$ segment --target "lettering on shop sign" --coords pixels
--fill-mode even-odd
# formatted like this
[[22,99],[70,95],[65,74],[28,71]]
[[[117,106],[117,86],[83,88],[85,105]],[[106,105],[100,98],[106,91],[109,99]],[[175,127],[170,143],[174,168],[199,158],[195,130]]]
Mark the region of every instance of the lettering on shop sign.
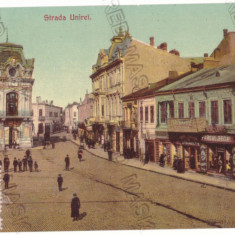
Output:
[[196,142],[188,142],[184,141],[183,143],[182,141],[182,145],[187,145],[200,146],[200,144]]
[[214,142],[229,143],[234,143],[234,140],[232,136],[218,135],[206,135],[202,137],[202,141],[207,142]]

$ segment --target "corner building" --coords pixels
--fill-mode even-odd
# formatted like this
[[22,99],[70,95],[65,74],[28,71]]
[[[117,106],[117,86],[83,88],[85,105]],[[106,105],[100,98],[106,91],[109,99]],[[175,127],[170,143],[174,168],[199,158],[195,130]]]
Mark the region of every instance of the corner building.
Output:
[[32,147],[32,89],[34,82],[32,75],[34,67],[34,59],[25,59],[23,52],[23,46],[7,42],[7,43],[0,43],[0,149],[16,147],[21,148],[27,148]]
[[121,26],[118,34],[111,39],[111,46],[107,49],[101,49],[98,55],[97,62],[92,68],[92,73],[90,77],[92,80],[92,86],[94,97],[94,117],[92,121],[94,136],[95,141],[101,144],[107,142],[111,144],[113,151],[123,153],[123,135],[122,126],[123,116],[122,97],[145,87],[150,83],[159,81],[167,77],[170,71],[173,71],[178,74],[181,74],[191,70],[190,62],[180,57],[179,53],[175,50],[167,51],[167,44],[163,43],[156,47],[154,45],[154,38],[150,37],[150,44],[147,44],[136,39],[133,39],[128,32],[123,33]]

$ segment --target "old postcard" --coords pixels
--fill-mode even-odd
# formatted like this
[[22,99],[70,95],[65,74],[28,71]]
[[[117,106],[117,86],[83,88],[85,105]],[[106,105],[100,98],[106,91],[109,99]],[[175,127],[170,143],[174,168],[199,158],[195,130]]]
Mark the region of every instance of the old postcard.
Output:
[[97,5],[81,6],[47,6],[0,7],[0,160],[1,206],[0,223],[2,232],[125,230],[219,228],[235,228],[235,17],[235,2],[196,4],[151,4],[147,1],[137,5],[127,5],[118,0],[106,0]]

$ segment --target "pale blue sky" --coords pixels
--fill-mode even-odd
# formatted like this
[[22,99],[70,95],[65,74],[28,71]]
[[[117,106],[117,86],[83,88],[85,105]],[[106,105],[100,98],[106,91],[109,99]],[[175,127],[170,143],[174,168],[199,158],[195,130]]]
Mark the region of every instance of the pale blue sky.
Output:
[[[101,48],[108,48],[110,45],[110,40],[113,34],[106,17],[103,6],[96,6],[94,7],[63,7],[31,8],[4,8],[0,9],[0,15],[9,32],[9,42],[23,45],[26,58],[35,58],[35,67],[33,76],[35,80],[33,91],[33,101],[35,101],[35,97],[41,95],[43,99],[54,100],[54,104],[65,107],[69,103],[79,100],[81,96],[83,99],[87,88],[91,93],[91,80],[89,77],[92,65],[96,63],[97,55]],[[235,31],[235,27],[228,12],[228,4],[205,4],[201,5],[174,5],[134,6],[120,6],[119,9],[123,9],[127,21],[129,26],[130,34],[135,38],[145,42],[149,44],[149,37],[154,35],[157,46],[164,41],[168,43],[168,50],[175,49],[179,50],[182,56],[203,56],[204,52],[211,53],[223,37],[223,29],[226,28],[230,31]],[[44,14],[58,15],[62,14],[67,17],[67,21],[60,22],[52,21],[44,21]],[[92,20],[88,21],[69,21],[69,15],[74,13],[83,15],[90,14]],[[1,42],[5,41],[5,35],[0,38]]]

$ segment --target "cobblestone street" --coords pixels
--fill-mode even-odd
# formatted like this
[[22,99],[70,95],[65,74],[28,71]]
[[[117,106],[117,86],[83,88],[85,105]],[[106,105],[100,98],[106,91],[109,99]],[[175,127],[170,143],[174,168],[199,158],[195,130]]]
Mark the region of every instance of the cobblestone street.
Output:
[[[31,150],[32,156],[39,164],[39,172],[20,172],[14,173],[12,167],[12,158],[23,158],[25,151],[13,150],[7,152],[11,161],[10,170],[10,189],[4,191],[2,183],[2,192],[3,202],[2,207],[3,231],[26,231],[79,230],[141,229],[166,228],[203,228],[234,227],[235,223],[233,204],[235,197],[234,192],[183,180],[168,176],[142,170],[107,161],[96,157],[84,150],[83,161],[79,162],[77,155],[78,146],[70,142],[70,141],[56,143],[56,149],[43,149],[37,148]],[[70,205],[73,193],[77,193],[81,201],[80,220],[73,222],[70,216]],[[64,180],[62,192],[58,192],[57,179],[58,174],[62,174]],[[64,159],[67,153],[70,157],[70,171],[64,171],[65,165]]]

